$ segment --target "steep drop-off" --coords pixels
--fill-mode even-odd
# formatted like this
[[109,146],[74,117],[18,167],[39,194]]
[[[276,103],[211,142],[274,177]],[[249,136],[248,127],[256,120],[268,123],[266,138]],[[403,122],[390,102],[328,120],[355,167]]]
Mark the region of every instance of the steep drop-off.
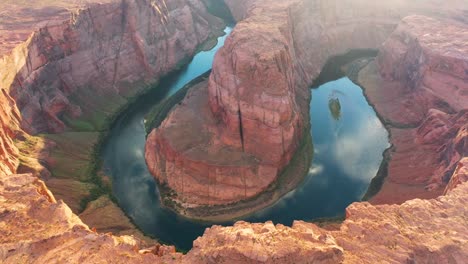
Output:
[[[189,94],[180,107],[175,109],[157,130],[153,131],[149,136],[146,155],[150,170],[160,182],[166,184],[177,193],[176,200],[189,206],[226,204],[233,203],[253,197],[265,190],[277,177],[282,168],[288,163],[299,144],[308,114],[307,108],[308,90],[303,85],[301,91],[297,91],[296,83],[293,72],[291,54],[284,49],[292,40],[292,36],[280,34],[288,29],[284,22],[288,16],[286,6],[277,5],[275,11],[263,20],[253,21],[249,18],[238,24],[216,57],[208,86]],[[197,113],[199,118],[188,117],[187,112]],[[257,31],[251,31],[251,23],[257,24]],[[271,37],[268,41],[261,41],[260,38]]]

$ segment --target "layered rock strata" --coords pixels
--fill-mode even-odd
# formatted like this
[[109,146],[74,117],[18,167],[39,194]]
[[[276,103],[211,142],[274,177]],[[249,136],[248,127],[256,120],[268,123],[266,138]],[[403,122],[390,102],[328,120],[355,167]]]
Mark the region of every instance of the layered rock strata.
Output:
[[[38,29],[24,42],[8,53],[4,54],[0,64],[1,87],[14,99],[21,113],[21,127],[29,133],[35,134],[41,132],[53,133],[64,131],[68,122],[79,117],[93,120],[110,116],[130,97],[145,88],[145,84],[154,82],[162,75],[168,72],[193,54],[200,44],[212,36],[215,27],[220,31],[222,24],[220,20],[209,14],[201,1],[176,0],[172,1],[108,1],[104,3],[94,3],[73,11],[67,19],[58,11],[49,10],[52,14],[56,14],[63,19],[44,21]],[[93,124],[99,129],[99,124]]]
[[[395,28],[401,16],[410,13],[433,14],[436,2],[418,4],[401,1],[377,4],[363,1],[280,1],[243,1],[238,5],[232,1],[227,1],[237,19],[246,18],[239,22],[224,46],[217,54],[207,91],[192,94],[185,99],[183,104],[170,113],[166,121],[149,135],[146,151],[146,157],[150,170],[161,183],[165,184],[177,194],[176,200],[184,207],[203,205],[231,204],[257,196],[278,179],[278,175],[289,161],[298,146],[308,120],[307,88],[319,74],[323,66],[331,56],[343,54],[352,49],[377,49]],[[460,1],[453,1],[450,9],[438,17],[452,17],[461,20],[463,16],[453,8],[463,6]],[[203,113],[208,117],[188,119],[183,117],[187,107],[195,113]],[[201,105],[199,97],[208,97],[209,101]],[[184,145],[176,143],[184,137]],[[196,137],[191,131],[201,131]],[[231,160],[231,155],[239,158]]]
[[[146,156],[150,170],[161,183],[176,191],[178,201],[192,205],[213,205],[233,203],[253,197],[265,190],[277,177],[282,168],[288,163],[298,146],[308,114],[307,108],[300,108],[299,104],[305,107],[309,95],[305,86],[297,86],[292,66],[292,54],[285,48],[291,45],[292,38],[290,34],[285,35],[280,32],[289,30],[286,25],[288,5],[278,5],[272,14],[258,21],[256,15],[238,24],[216,56],[208,86],[188,94],[182,105],[174,110],[159,128],[149,135]],[[257,38],[272,37],[266,42]],[[251,30],[253,24],[257,25],[257,30]],[[197,116],[187,117],[190,112]]]
[[361,72],[359,81],[364,87],[368,97],[391,130],[393,149],[387,178],[380,193],[371,200],[376,203],[400,203],[406,200],[418,197],[434,197],[442,193],[459,160],[468,155],[468,48],[464,43],[468,42],[467,25],[462,23],[449,23],[422,16],[411,16],[404,19],[381,48],[376,63],[369,66]]

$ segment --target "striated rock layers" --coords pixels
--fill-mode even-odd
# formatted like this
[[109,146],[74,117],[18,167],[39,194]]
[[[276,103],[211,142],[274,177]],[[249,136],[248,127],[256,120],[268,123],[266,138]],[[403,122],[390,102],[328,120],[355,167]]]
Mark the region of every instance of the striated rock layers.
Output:
[[[165,183],[176,192],[180,202],[192,205],[213,205],[233,203],[253,197],[265,190],[277,177],[282,168],[288,163],[299,144],[308,115],[307,107],[308,91],[304,85],[299,86],[292,66],[294,54],[286,49],[292,42],[292,37],[285,22],[288,18],[288,4],[274,6],[275,10],[264,17],[252,16],[238,24],[216,56],[208,85],[188,94],[182,105],[174,110],[158,129],[149,134],[146,150],[146,157],[150,170],[161,183]],[[192,112],[194,116],[187,116],[187,112]],[[268,37],[268,41],[260,40]]]
[[388,177],[381,191],[372,201],[378,203],[400,203],[406,200],[418,197],[434,197],[442,193],[459,160],[468,155],[468,45],[468,25],[461,23],[449,23],[422,16],[411,16],[404,19],[384,44],[379,53],[376,64],[369,65],[361,74],[359,82],[363,85],[370,100],[384,119],[391,131],[394,148],[391,154],[392,158],[389,166]]
[[[146,89],[163,75],[181,66],[205,43],[221,34],[224,24],[220,19],[208,13],[204,3],[198,0],[177,0],[165,1],[143,0],[86,0],[82,1],[44,0],[35,1],[34,4],[5,0],[0,3],[0,71],[0,171],[6,174],[17,173],[31,173],[42,176],[48,186],[57,196],[67,201],[76,214],[80,212],[97,187],[92,181],[88,168],[93,166],[91,150],[97,137],[98,132],[106,128],[111,117],[134,96]],[[103,217],[95,215],[112,213],[122,221],[114,221],[114,230],[123,232],[126,227],[133,226],[115,203],[108,201],[104,209],[93,205],[86,213],[85,221],[98,227],[103,227]],[[74,132],[96,132],[86,143],[70,140],[58,159],[61,164],[56,163],[51,149],[60,149],[63,145],[41,137],[32,137],[28,134],[65,132],[72,132],[76,138],[89,138]],[[66,167],[62,175],[59,166],[68,166],[67,159],[79,166]],[[87,149],[82,154],[79,149]]]
[[[67,19],[64,18],[63,9],[50,7],[40,8],[42,3],[38,4],[38,10],[29,10],[32,14],[51,13],[62,19],[42,21],[43,17],[31,17],[33,21],[41,21],[38,29],[24,42],[8,53],[2,55],[0,63],[0,84],[5,93],[14,99],[21,114],[21,127],[26,131],[33,134],[44,132],[52,133],[61,132],[69,125],[80,128],[73,120],[78,118],[89,121],[99,130],[100,121],[111,115],[130,97],[142,90],[145,86],[176,67],[195,52],[199,45],[211,37],[216,28],[220,31],[223,22],[209,14],[201,1],[176,0],[168,1],[107,0],[103,3],[92,3],[83,8],[73,11]],[[18,31],[24,30],[24,24],[18,23]]]
[[[463,19],[462,11],[455,11],[464,4],[458,0],[447,5],[442,15],[433,13],[437,8],[437,1],[416,4],[405,1],[397,1],[390,3],[377,3],[365,0],[354,1],[257,1],[243,1],[238,5],[233,1],[227,1],[237,19],[246,18],[239,22],[216,57],[208,87],[189,94],[181,105],[176,107],[162,124],[149,135],[146,150],[146,157],[150,170],[160,182],[165,184],[177,194],[176,200],[183,206],[230,204],[256,196],[277,180],[283,168],[288,164],[299,145],[308,123],[308,87],[319,74],[323,66],[331,56],[342,54],[352,49],[377,49],[395,28],[402,15],[415,13],[436,15],[445,18]],[[204,113],[199,117],[187,118],[187,112]],[[199,97],[208,97],[207,101]]]

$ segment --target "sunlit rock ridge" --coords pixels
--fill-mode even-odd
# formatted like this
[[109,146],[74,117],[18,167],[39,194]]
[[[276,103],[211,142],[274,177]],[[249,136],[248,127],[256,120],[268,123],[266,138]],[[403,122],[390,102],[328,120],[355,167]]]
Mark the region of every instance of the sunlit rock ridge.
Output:
[[[254,224],[240,222],[231,227],[214,226],[194,242],[194,248],[186,254],[174,253],[172,247],[158,246],[144,251],[134,237],[95,233],[77,217],[63,201],[57,201],[38,176],[38,171],[26,174],[16,174],[22,153],[16,147],[29,133],[62,131],[67,128],[60,115],[68,112],[71,119],[84,115],[87,110],[85,105],[69,103],[68,95],[90,86],[99,96],[120,94],[134,82],[158,78],[185,57],[193,54],[197,45],[207,38],[216,19],[207,13],[201,2],[194,0],[107,0],[98,4],[87,1],[79,8],[55,1],[36,1],[44,12],[51,5],[50,12],[41,13],[39,29],[15,20],[21,34],[14,34],[3,12],[0,18],[2,59],[0,63],[0,108],[0,259],[4,263],[324,263],[463,263],[468,257],[466,211],[468,184],[466,109],[468,58],[466,45],[457,45],[468,41],[467,6],[466,1],[394,1],[385,4],[367,0],[355,1],[238,1],[226,1],[239,23],[217,56],[210,83],[212,93],[205,92],[211,109],[231,109],[232,105],[218,103],[213,99],[217,89],[226,89],[227,98],[244,98],[227,91],[236,91],[243,80],[252,81],[252,106],[256,106],[255,94],[265,89],[255,79],[239,70],[248,65],[247,59],[234,68],[232,58],[244,38],[255,37],[255,46],[242,51],[262,54],[261,48],[272,44],[260,42],[280,39],[278,51],[287,63],[281,75],[288,87],[277,87],[289,102],[293,102],[318,74],[328,58],[354,48],[381,48],[378,60],[359,74],[359,79],[370,101],[387,122],[394,125],[411,124],[412,131],[392,131],[392,137],[403,140],[397,133],[407,133],[411,146],[426,146],[422,152],[439,158],[430,171],[419,175],[422,186],[441,189],[441,196],[423,200],[396,201],[390,194],[376,202],[397,201],[401,205],[375,205],[368,203],[355,203],[346,209],[346,219],[337,230],[328,231],[313,224],[297,221],[291,228],[270,223]],[[391,186],[405,183],[405,163],[392,159],[398,166],[389,171],[390,188],[382,187],[383,194],[399,189]],[[227,78],[238,77],[238,83],[226,85],[219,78],[224,73]],[[412,95],[403,106],[392,104],[402,96]],[[266,24],[269,18],[285,19],[275,23],[271,32]],[[264,78],[269,68],[263,64],[255,74]],[[230,122],[226,116],[224,132],[228,135],[223,144],[229,141]],[[162,63],[155,63],[160,48],[166,51]],[[415,102],[424,104],[421,111],[414,111]],[[424,60],[415,60],[410,56],[423,53]],[[12,1],[6,1],[7,10],[14,10]],[[459,98],[446,96],[455,89]],[[126,52],[119,55],[118,64],[115,56],[118,49]],[[94,14],[100,14],[102,21],[94,21]],[[146,43],[151,40],[160,43],[163,47]],[[175,19],[172,29],[162,30]],[[140,20],[155,21],[152,27]],[[63,6],[70,9],[73,15],[69,17]],[[5,31],[15,37],[3,38]],[[23,13],[10,11],[9,17]],[[408,15],[419,15],[406,18],[397,26],[401,19]],[[295,130],[299,131],[301,122],[297,121]],[[410,169],[412,179],[418,173]],[[392,72],[397,67],[403,71]]]

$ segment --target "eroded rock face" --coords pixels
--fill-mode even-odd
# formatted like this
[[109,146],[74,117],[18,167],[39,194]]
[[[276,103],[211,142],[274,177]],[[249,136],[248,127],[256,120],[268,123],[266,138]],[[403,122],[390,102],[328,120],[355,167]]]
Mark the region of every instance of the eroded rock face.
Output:
[[411,16],[402,20],[398,27],[383,45],[378,57],[379,70],[383,78],[387,80],[398,80],[410,91],[419,91],[427,93],[432,93],[455,112],[468,108],[467,82],[468,78],[467,67],[467,58],[468,48],[465,44],[468,39],[466,24],[448,23],[432,18],[421,16]]
[[236,21],[240,21],[244,19],[247,15],[248,11],[251,6],[255,1],[256,0],[225,0],[225,2],[228,6],[233,16]]
[[[296,221],[291,228],[279,224],[275,226],[271,221],[263,224],[253,224],[240,221],[233,226],[227,228],[219,226],[214,226],[207,230],[203,236],[194,241],[194,247],[187,256],[189,258],[193,256],[198,256],[201,260],[196,263],[282,263],[339,263],[344,260],[344,256],[343,248],[338,245],[335,239],[326,231],[312,224]],[[208,243],[216,246],[207,247]]]
[[460,161],[457,165],[457,166],[452,177],[451,177],[450,181],[445,190],[444,194],[446,194],[453,190],[459,185],[463,183],[468,181],[468,158],[464,156]]
[[258,224],[251,224],[240,222],[231,227],[223,227],[215,226],[207,230],[203,236],[194,242],[194,248],[187,254],[186,258],[200,259],[193,263],[355,263],[373,263],[377,262],[390,263],[431,263],[449,263],[448,259],[454,263],[463,263],[468,256],[468,242],[466,236],[466,224],[462,219],[467,211],[465,204],[468,185],[465,181],[445,196],[430,200],[412,200],[399,205],[383,205],[375,206],[368,203],[355,203],[348,207],[346,219],[337,231],[326,231],[310,223],[296,221],[291,228],[270,223]]
[[[24,43],[15,48],[11,53],[5,55],[0,63],[1,87],[14,98],[21,113],[21,127],[29,133],[50,132],[62,132],[66,127],[65,121],[69,123],[75,118],[92,119],[99,115],[108,116],[130,97],[143,89],[145,84],[155,81],[162,75],[173,69],[182,61],[193,54],[199,45],[210,37],[215,37],[211,34],[223,26],[220,20],[209,14],[201,1],[176,0],[172,1],[152,1],[108,1],[102,4],[93,4],[73,12],[68,19],[48,21]],[[61,13],[63,9],[57,9],[55,13]]]
[[[409,3],[405,1],[395,1],[391,3],[375,3],[367,0],[355,1],[242,1],[238,6],[232,1],[227,2],[236,18],[246,18],[239,22],[216,56],[208,86],[208,93],[201,91],[191,94],[170,114],[165,122],[149,135],[146,151],[146,159],[152,173],[159,180],[177,193],[179,201],[186,206],[208,205],[233,203],[259,194],[277,179],[279,173],[291,159],[299,144],[308,120],[308,87],[319,74],[323,66],[331,56],[343,54],[352,49],[377,49],[395,28],[402,15],[414,13],[432,14],[437,7],[437,1],[428,3]],[[464,4],[458,1],[453,1],[442,16],[460,18],[460,14],[455,10]],[[184,117],[189,110],[195,113],[204,113],[205,117],[188,119]],[[208,97],[209,111],[198,97]],[[238,190],[223,192],[223,187],[230,191],[234,181]],[[196,135],[191,131],[200,131],[204,136]],[[412,117],[411,112],[398,117]],[[184,145],[176,143],[183,137]],[[235,156],[240,157],[232,161],[230,156]],[[461,32],[457,30],[456,35],[460,37]],[[459,79],[457,85],[462,87]]]
[[[466,222],[468,185],[466,181],[466,158],[459,162],[444,196],[428,200],[412,200],[399,205],[373,205],[366,203],[355,203],[347,209],[347,218],[338,231],[325,231],[310,223],[296,222],[291,229],[280,225],[239,223],[233,227],[211,227],[202,238],[196,241],[194,249],[184,256],[173,252],[173,247],[158,246],[150,249],[139,250],[138,241],[130,237],[117,237],[110,234],[97,234],[84,225],[62,201],[57,202],[41,181],[31,174],[13,175],[18,161],[13,139],[20,139],[22,134],[19,128],[20,113],[17,109],[13,99],[5,91],[0,96],[0,121],[1,157],[0,176],[0,259],[2,263],[49,263],[53,262],[82,263],[118,262],[129,263],[273,263],[287,258],[295,263],[325,263],[343,261],[347,263],[372,263],[384,261],[391,263],[464,263],[468,256],[467,226]],[[461,129],[466,122],[463,111],[453,113],[438,107],[417,119],[425,122],[419,128],[405,131],[415,146],[428,146],[425,156],[437,145],[426,144],[433,141],[439,141],[440,137],[453,139],[446,142],[443,153],[463,153],[458,150],[466,150],[466,129]],[[379,97],[384,91],[366,90],[371,101],[375,103],[379,112],[386,115],[393,99],[401,97]],[[401,85],[382,87],[398,87],[394,90],[384,90],[392,95],[400,91]],[[407,114],[411,108],[407,105],[400,110],[401,115]],[[445,13],[441,4],[440,12]],[[208,102],[205,109],[210,110]]]
[[288,162],[299,145],[308,116],[308,105],[309,92],[306,86],[297,84],[293,63],[293,51],[288,49],[292,42],[292,36],[285,22],[289,19],[288,9],[291,3],[286,2],[269,6],[263,5],[269,12],[269,16],[260,16],[260,9],[238,24],[216,56],[208,86],[188,95],[182,104],[173,111],[161,126],[150,134],[146,148],[146,157],[150,170],[161,183],[165,183],[176,192],[178,201],[192,206],[228,204],[254,197],[269,187]]
[[[174,247],[165,247],[164,251],[159,245],[157,251],[150,249],[146,251],[154,254],[142,254],[138,252],[140,244],[137,240],[129,236],[116,237],[109,234],[98,234],[90,230],[71,210],[63,201],[56,202],[54,197],[46,188],[44,183],[31,174],[13,175],[7,175],[0,173],[0,259],[2,263],[58,263],[62,262],[75,263],[96,263],[109,261],[118,262],[134,261],[136,263],[161,263],[167,261],[173,262],[182,256],[174,253]],[[162,253],[160,258],[155,253]]]
[[361,73],[360,82],[365,89],[367,95],[387,124],[391,131],[394,148],[389,166],[388,177],[379,194],[371,200],[376,203],[398,203],[418,197],[425,198],[435,197],[443,192],[460,159],[468,155],[467,133],[468,85],[468,47],[462,44],[468,41],[467,24],[438,20],[422,16],[411,16],[404,19],[383,45],[377,59],[377,65],[371,65]]
[[291,228],[270,223],[258,224],[240,222],[230,227],[214,226],[206,231],[204,236],[194,241],[194,248],[185,255],[175,253],[172,247],[158,245],[149,249],[140,249],[138,241],[129,236],[116,237],[109,234],[97,234],[93,232],[79,220],[63,202],[56,202],[53,196],[37,178],[31,175],[0,175],[0,215],[1,219],[0,232],[0,260],[4,263],[32,262],[37,263],[64,262],[73,263],[97,263],[105,261],[133,263],[337,263],[373,263],[384,259],[390,263],[402,263],[406,262],[425,263],[432,261],[436,263],[464,263],[468,255],[468,235],[465,221],[468,184],[465,177],[460,177],[459,173],[466,174],[466,162],[461,162],[452,179],[458,179],[458,183],[448,190],[446,195],[430,200],[412,200],[399,205],[381,205],[375,206],[368,203],[356,203],[347,208],[347,216],[339,230],[329,231],[322,229],[311,223],[296,221]]
[[15,172],[19,162],[18,158],[19,152],[15,145],[14,140],[21,132],[19,128],[19,117],[20,115],[18,110],[13,99],[3,90],[0,96],[0,102],[1,106],[0,111],[0,172],[7,174]]

